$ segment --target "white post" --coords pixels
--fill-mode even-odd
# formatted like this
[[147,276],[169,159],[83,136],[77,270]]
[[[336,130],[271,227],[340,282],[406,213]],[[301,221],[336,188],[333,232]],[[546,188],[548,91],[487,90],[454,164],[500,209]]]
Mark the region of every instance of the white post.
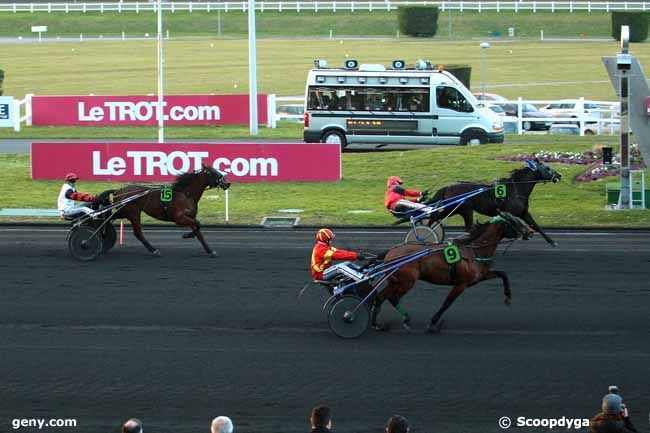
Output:
[[486,87],[486,52],[490,45],[488,42],[484,42],[480,44],[480,46],[482,53],[482,89],[483,99],[485,99]]
[[164,62],[163,51],[162,20],[162,0],[157,0],[157,28],[158,50],[158,103],[157,107],[158,125],[158,143],[164,143],[164,123],[163,106],[164,102],[163,87],[163,66]]
[[544,33],[543,29],[541,30],[540,31],[540,41],[544,41]]
[[256,63],[256,35],[255,12],[255,0],[248,0],[248,22],[249,44],[249,129],[251,135],[258,135],[257,94]]
[[221,26],[221,10],[219,7],[217,10],[217,34],[220,39],[222,31]]
[[225,222],[228,223],[229,223],[229,191],[227,188],[225,191]]
[[13,117],[14,131],[19,132],[20,130],[20,103],[17,99],[13,99],[13,103],[11,109],[13,112]]
[[577,105],[577,109],[579,113],[579,119],[580,135],[584,137],[584,131],[586,122],[585,118],[584,101],[584,97],[580,97],[578,102]]
[[331,40],[333,37],[333,31],[331,28],[329,31],[329,39]]
[[80,42],[83,42],[83,34],[80,34]]
[[122,31],[122,41],[125,41],[125,33],[126,32]]
[[25,95],[25,102],[26,126],[32,126],[32,100],[33,94],[30,93]]
[[520,135],[523,133],[522,130],[523,129],[522,124],[523,117],[522,110],[522,97],[520,96],[517,101],[517,112],[518,134]]
[[267,127],[273,128],[277,128],[276,109],[276,94],[270,94],[267,98]]

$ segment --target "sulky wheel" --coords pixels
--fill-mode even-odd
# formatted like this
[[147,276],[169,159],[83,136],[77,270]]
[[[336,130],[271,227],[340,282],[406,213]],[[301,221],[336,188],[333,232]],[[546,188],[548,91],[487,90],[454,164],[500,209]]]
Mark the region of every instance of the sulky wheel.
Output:
[[103,228],[102,243],[102,253],[108,252],[115,244],[117,240],[117,234],[115,228],[111,222],[107,222]]
[[368,329],[370,321],[370,311],[366,304],[361,304],[361,299],[355,296],[348,295],[342,297],[333,304],[329,312],[328,317],[329,326],[336,335],[345,339],[358,338]]
[[407,234],[405,238],[405,243],[412,244],[436,244],[442,242],[442,238],[444,238],[444,230],[440,224],[435,230],[425,225],[417,225],[416,227],[410,230]]
[[86,261],[94,260],[102,251],[102,240],[95,233],[95,229],[88,226],[76,226],[70,232],[68,238],[68,244],[69,250],[72,256],[79,260]]

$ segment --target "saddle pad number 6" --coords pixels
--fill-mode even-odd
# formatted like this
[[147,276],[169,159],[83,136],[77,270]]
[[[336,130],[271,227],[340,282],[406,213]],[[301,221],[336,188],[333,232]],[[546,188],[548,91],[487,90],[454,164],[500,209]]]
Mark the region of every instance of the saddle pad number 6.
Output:
[[458,263],[461,259],[461,255],[458,246],[453,244],[449,245],[443,249],[443,254],[447,263],[449,264],[453,264]]
[[498,198],[503,199],[501,198],[506,198],[507,194],[506,184],[499,184],[495,186],[495,197]]
[[168,202],[172,201],[173,192],[172,188],[166,186],[161,189],[160,201],[164,202]]

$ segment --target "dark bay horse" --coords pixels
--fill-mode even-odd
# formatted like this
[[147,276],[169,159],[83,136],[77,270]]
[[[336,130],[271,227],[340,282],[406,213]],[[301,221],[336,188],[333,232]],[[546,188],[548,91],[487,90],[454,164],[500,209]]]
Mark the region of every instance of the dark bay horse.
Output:
[[179,226],[191,228],[191,232],[184,234],[183,238],[197,237],[205,250],[212,257],[218,256],[207,244],[200,230],[200,224],[196,217],[198,209],[198,204],[205,190],[211,188],[218,187],[224,190],[228,189],[230,185],[223,174],[211,167],[203,165],[201,170],[179,175],[171,186],[172,192],[170,201],[163,202],[161,198],[161,188],[141,185],[130,185],[120,189],[102,193],[112,192],[115,203],[149,190],[150,192],[128,203],[116,212],[114,218],[127,218],[131,223],[134,235],[153,254],[159,256],[160,252],[147,241],[143,234],[141,222],[141,211],[158,220],[174,222]]
[[411,262],[403,266],[389,278],[386,286],[374,300],[370,325],[377,330],[384,330],[388,328],[378,324],[377,319],[382,303],[387,300],[401,313],[405,329],[410,329],[410,317],[399,305],[401,298],[420,280],[433,284],[453,286],[443,304],[431,319],[428,332],[439,332],[439,322],[442,315],[465,289],[485,280],[500,278],[503,282],[506,306],[510,304],[511,292],[507,274],[505,272],[491,269],[490,264],[501,239],[529,238],[533,231],[524,221],[508,213],[503,213],[486,223],[475,225],[467,236],[454,240],[453,243],[458,246],[462,260],[452,265],[448,264],[444,257],[442,249],[446,244],[433,245],[404,244],[391,249],[385,254],[384,262],[389,262],[398,258],[429,248],[439,248],[441,249],[419,260]]
[[[550,181],[554,183],[560,181],[561,175],[543,162],[536,159],[532,161],[527,161],[525,167],[513,170],[510,176],[498,180],[496,184],[504,184],[506,189],[505,197],[497,198],[494,188],[465,200],[459,207],[451,206],[443,212],[435,214],[435,220],[430,220],[429,225],[449,215],[460,214],[464,220],[465,228],[468,232],[473,224],[473,211],[489,216],[497,216],[499,211],[507,212],[522,219],[542,236],[550,244],[556,247],[557,243],[549,237],[534,220],[529,211],[529,198],[536,184]],[[438,190],[428,203],[433,203],[440,200],[446,199],[484,187],[490,187],[494,185],[475,182],[462,182],[444,187]]]

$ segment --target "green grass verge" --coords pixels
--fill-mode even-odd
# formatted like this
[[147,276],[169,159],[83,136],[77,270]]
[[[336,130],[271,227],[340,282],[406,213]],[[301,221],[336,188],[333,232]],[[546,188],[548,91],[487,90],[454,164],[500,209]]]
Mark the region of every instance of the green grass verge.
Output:
[[[508,28],[514,27],[516,37],[538,37],[542,29],[547,37],[610,37],[611,25],[610,14],[603,12],[517,12],[454,12],[440,12],[437,39],[449,37],[449,20],[451,19],[451,33],[453,38],[474,38],[508,34]],[[261,12],[256,14],[257,33],[259,37],[327,37],[331,29],[335,36],[395,36],[398,28],[396,12],[358,10],[354,12],[346,11]],[[48,25],[48,37],[79,37],[80,33],[88,37],[110,37],[121,36],[122,32],[131,37],[144,37],[146,32],[152,37],[156,32],[156,14],[149,12],[107,12],[67,13],[31,13],[3,14],[3,25],[0,29],[0,37],[32,37],[31,25]],[[217,36],[218,18],[216,11],[164,13],[164,27],[174,37]],[[247,36],[247,15],[241,12],[231,11],[220,15],[222,37],[240,38]]]
[[[474,147],[449,147],[402,152],[343,153],[343,180],[332,183],[283,183],[233,184],[231,191],[231,223],[258,224],[264,216],[279,216],[279,209],[295,208],[305,210],[300,216],[302,224],[326,225],[341,224],[384,225],[392,223],[393,219],[382,207],[387,175],[397,174],[405,179],[409,187],[434,189],[456,181],[465,180],[489,181],[503,176],[522,164],[494,160],[495,156],[530,153],[540,150],[566,150],[583,151],[602,143],[602,139],[567,139],[549,137],[534,143],[515,141],[508,145],[486,145]],[[611,179],[582,184],[573,183],[572,179],[583,170],[585,166],[552,164],[563,176],[562,183],[538,185],[533,194],[531,202],[532,211],[541,226],[593,226],[650,227],[650,211],[615,212],[605,210],[605,183],[615,181]],[[30,177],[30,160],[28,155],[0,155],[0,169],[3,175],[0,181],[1,190],[7,192],[0,197],[0,208],[24,207],[54,208],[61,181],[32,181]],[[206,223],[224,223],[224,195],[222,191],[208,191],[200,204],[200,219]],[[91,192],[98,192],[116,186],[105,183],[95,183],[81,180],[80,189]],[[371,213],[360,214],[348,213],[353,210],[365,210]],[[461,220],[455,217],[448,222],[459,225]]]
[[[103,42],[88,43],[0,44],[0,68],[6,72],[4,84],[5,94],[21,97],[28,92],[43,95],[100,94],[111,95],[148,94],[156,92],[156,50],[154,41]],[[527,99],[557,99],[583,96],[590,99],[614,100],[615,96],[600,56],[614,55],[620,48],[613,41],[599,43],[497,42],[489,49],[487,63],[487,90],[511,98],[522,96]],[[393,59],[399,58],[414,62],[419,57],[443,64],[468,64],[473,67],[472,82],[475,91],[481,87],[481,58],[477,42],[437,42],[412,39],[361,40],[258,40],[258,92],[282,95],[303,95],[306,77],[314,58],[327,58],[331,65],[340,65],[347,56],[365,63],[388,63]],[[172,41],[165,44],[166,61],[165,88],[167,94],[248,93],[247,40],[232,40],[203,39]],[[650,44],[633,44],[632,51],[642,64],[650,57]]]

